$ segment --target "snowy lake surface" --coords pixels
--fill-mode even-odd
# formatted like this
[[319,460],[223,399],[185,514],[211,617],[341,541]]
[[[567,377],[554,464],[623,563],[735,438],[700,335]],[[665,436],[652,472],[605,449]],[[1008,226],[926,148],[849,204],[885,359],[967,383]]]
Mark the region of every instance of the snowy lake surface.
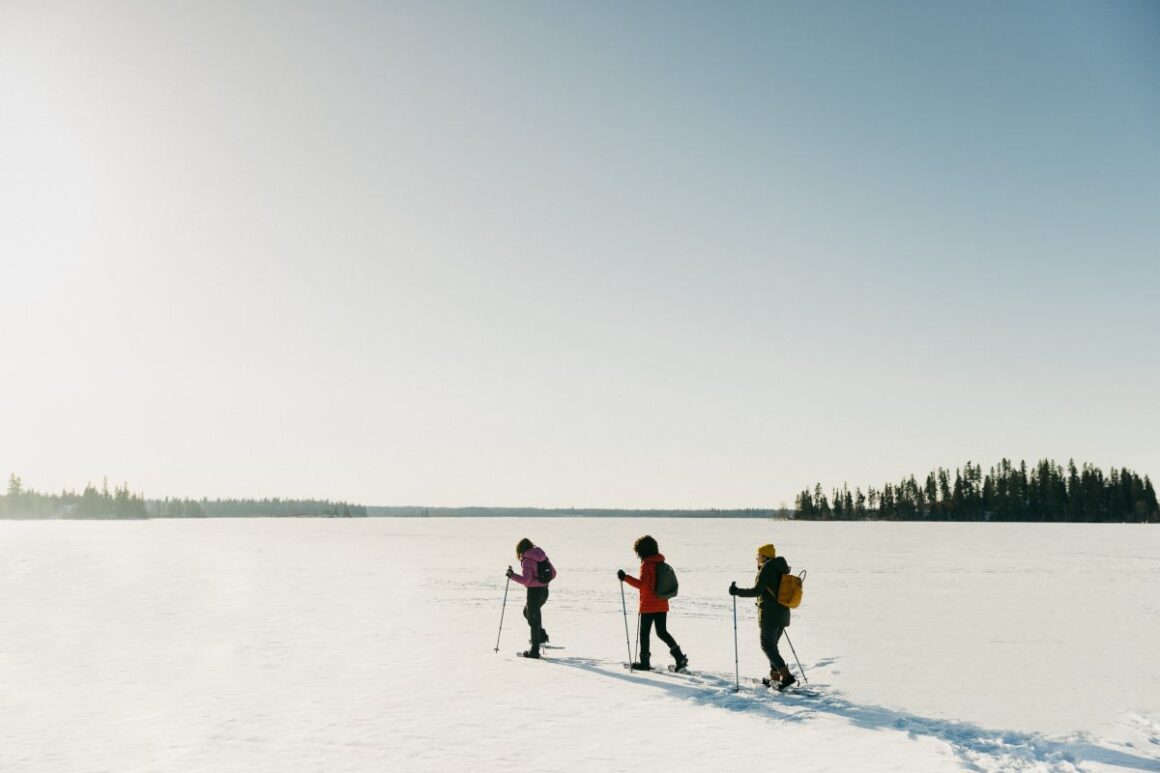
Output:
[[[0,522],[0,771],[215,771],[544,771],[869,770],[1160,770],[1160,527],[1142,525],[818,523],[713,519],[273,519],[107,522]],[[734,693],[733,602],[728,583],[753,584],[755,546],[772,541],[795,570],[808,569],[803,605],[794,613],[789,635],[818,697],[774,694],[749,681],[766,673],[751,599],[737,599],[741,692]],[[616,569],[639,571],[630,545],[644,532],[655,536],[681,582],[668,627],[690,657],[690,676],[626,672],[626,630]],[[521,536],[543,546],[559,570],[543,618],[554,648],[541,663],[513,656],[528,643],[521,586],[510,585],[499,651],[495,652],[507,569]],[[626,587],[630,629],[635,629],[636,592]],[[654,645],[654,666],[670,662],[660,643]]]

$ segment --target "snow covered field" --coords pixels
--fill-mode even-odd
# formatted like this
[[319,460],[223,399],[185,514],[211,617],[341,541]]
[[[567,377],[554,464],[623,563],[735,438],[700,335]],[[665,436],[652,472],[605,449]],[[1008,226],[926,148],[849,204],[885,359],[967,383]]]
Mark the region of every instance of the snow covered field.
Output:
[[[0,522],[0,771],[438,771],[456,770],[621,771],[787,770],[791,771],[1076,770],[1160,770],[1160,528],[1144,526],[959,524],[791,523],[752,520],[490,519],[112,521],[108,522]],[[818,699],[772,694],[745,682],[735,695],[731,580],[751,584],[755,546],[769,540],[797,571],[809,569],[804,600],[789,630]],[[645,532],[653,534],[682,582],[668,625],[690,657],[694,676],[628,673],[618,567],[637,573],[631,542]],[[520,586],[511,585],[499,654],[494,653],[506,567],[523,535],[545,548],[560,571],[543,614],[554,645],[543,663],[513,657],[527,643]],[[738,599],[742,680],[765,672],[750,600]]]

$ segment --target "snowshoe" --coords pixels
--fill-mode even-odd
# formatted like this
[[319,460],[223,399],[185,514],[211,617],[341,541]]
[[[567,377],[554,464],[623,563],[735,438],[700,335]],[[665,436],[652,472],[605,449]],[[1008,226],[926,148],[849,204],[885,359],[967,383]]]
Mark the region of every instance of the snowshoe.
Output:
[[791,674],[787,674],[779,680],[775,682],[771,677],[763,677],[761,681],[763,685],[769,688],[775,689],[780,692],[793,685],[797,684],[797,679]]

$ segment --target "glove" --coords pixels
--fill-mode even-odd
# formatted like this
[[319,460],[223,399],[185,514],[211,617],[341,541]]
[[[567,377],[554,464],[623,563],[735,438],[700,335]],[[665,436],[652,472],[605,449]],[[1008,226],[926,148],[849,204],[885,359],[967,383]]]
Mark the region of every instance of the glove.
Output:
[[626,574],[623,570],[618,570],[617,572],[617,576],[620,581],[624,581]]
[[506,572],[506,577],[510,579],[511,578],[515,576],[515,574],[510,565],[509,565]]
[[736,596],[738,592],[738,589],[736,585],[735,581],[730,584],[729,590],[729,594],[732,596]]

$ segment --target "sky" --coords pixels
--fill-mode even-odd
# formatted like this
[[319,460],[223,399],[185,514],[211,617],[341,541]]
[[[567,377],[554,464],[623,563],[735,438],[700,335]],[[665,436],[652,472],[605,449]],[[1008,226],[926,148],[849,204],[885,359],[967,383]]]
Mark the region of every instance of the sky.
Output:
[[367,2],[0,2],[0,470],[39,490],[77,489],[106,477],[152,497],[320,497],[375,504],[583,507],[780,507],[808,486],[877,485],[941,466],[1053,457],[1160,474],[1160,308],[1160,5],[1150,2],[371,3]]

